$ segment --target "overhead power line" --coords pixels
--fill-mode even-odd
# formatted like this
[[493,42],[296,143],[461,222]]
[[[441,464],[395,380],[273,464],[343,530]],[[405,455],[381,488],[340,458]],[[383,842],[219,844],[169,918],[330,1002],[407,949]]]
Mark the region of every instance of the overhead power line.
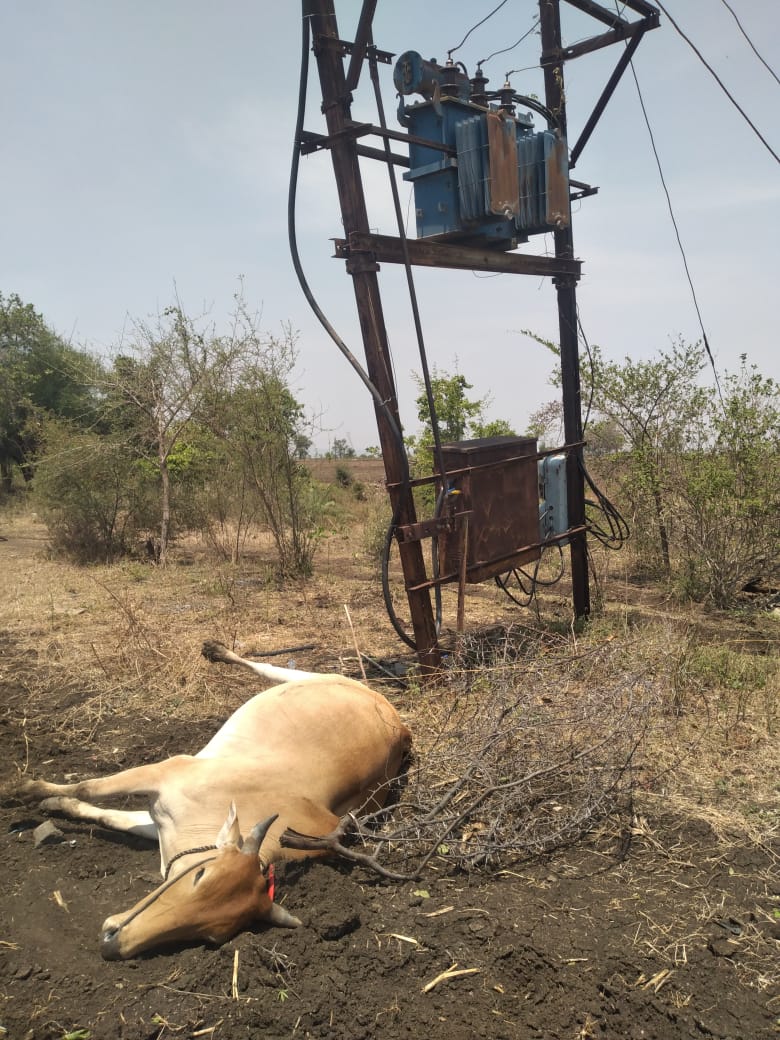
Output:
[[654,0],[676,31],[694,52],[701,62],[714,78],[722,90],[775,160],[780,164],[780,155],[774,150],[727,88],[715,71],[709,64],[692,41],[680,27],[659,0]]
[[729,10],[737,24],[742,34],[756,56],[778,83],[780,85],[780,79],[771,67],[758,51],[739,19],[736,13],[730,4],[725,0],[721,0],[724,6]]
[[525,32],[515,43],[505,48],[495,51],[478,62],[478,66],[482,66],[495,57],[501,54],[510,52],[518,46],[529,36],[533,33],[540,23],[540,18],[537,17],[530,29]]
[[501,2],[482,19],[469,29],[459,44],[447,51],[448,57],[449,57],[464,44],[470,35],[478,28],[486,22],[504,6],[509,0],[501,0]]
[[715,361],[709,343],[685,251],[673,207],[669,190],[667,185],[648,114],[633,62],[629,62],[644,119],[647,128],[661,183],[666,199],[668,209],[675,233],[692,299],[702,334],[704,344],[714,375],[716,386],[722,403],[723,399]]

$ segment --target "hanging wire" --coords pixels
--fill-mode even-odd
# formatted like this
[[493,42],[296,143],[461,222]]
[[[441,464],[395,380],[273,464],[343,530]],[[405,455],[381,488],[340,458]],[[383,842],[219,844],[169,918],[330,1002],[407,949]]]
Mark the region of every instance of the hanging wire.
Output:
[[[385,134],[383,138],[387,167],[403,260],[414,324],[434,442],[434,456],[441,483],[441,490],[437,498],[435,516],[438,517],[445,504],[448,493],[446,471],[433,390],[417,296],[397,181],[391,155],[390,140]],[[386,132],[387,126],[376,59],[372,57],[369,63],[371,81],[373,86],[380,128]],[[437,634],[441,627],[442,613],[441,585],[434,584]],[[432,543],[434,579],[438,577],[439,566],[438,553],[438,538],[434,535]],[[391,601],[388,588],[385,592],[386,601]]]
[[[494,580],[496,585],[518,606],[527,607],[531,604],[540,587],[552,587],[561,580],[565,572],[565,562],[561,543],[556,543],[554,547],[559,551],[559,566],[558,573],[551,579],[540,579],[538,574],[544,554],[549,546],[543,547],[540,555],[535,562],[533,572],[529,574],[524,568],[517,567],[506,573],[495,576]],[[511,578],[514,578],[525,599],[521,600],[514,594],[509,585]]]
[[683,31],[668,12],[660,0],[654,0],[676,31],[694,52],[700,61],[711,74],[727,97],[742,116],[745,121],[776,161],[780,164],[780,155],[774,150],[730,92],[714,70],[705,59],[693,42]]
[[523,67],[515,69],[510,70],[505,73],[505,78],[508,80],[511,76],[522,73],[528,71],[537,71],[540,65],[536,64],[535,65]]
[[[322,326],[371,394],[377,407],[385,417],[392,436],[397,442],[403,469],[402,475],[403,493],[407,492],[410,482],[409,467],[402,434],[393,412],[357,359],[324,314],[307,281],[300,258],[297,241],[296,220],[297,189],[300,161],[301,144],[308,79],[310,22],[307,15],[302,18],[301,59],[295,132],[288,191],[288,239],[293,265],[305,298]],[[401,640],[413,650],[417,649],[415,641],[408,636],[393,609],[386,572],[386,565],[383,561],[383,587],[388,615],[394,629]],[[399,518],[401,495],[386,536],[390,544]],[[389,558],[389,545],[386,544],[385,559]]]
[[633,61],[630,65],[644,119],[648,132],[655,160],[677,241],[690,291],[702,334],[704,344],[713,372],[716,386],[721,403],[723,405],[723,396],[713,354],[710,347],[690,270],[664,173],[654,136]]
[[309,32],[309,16],[302,18],[301,66],[294,143],[288,190],[288,239],[293,266],[306,299],[320,323],[362,381],[387,419],[394,437],[402,444],[403,438],[392,411],[358,360],[341,338],[320,307],[310,287],[301,263],[297,240],[296,217],[298,179],[300,162],[300,145],[305,115],[305,105],[308,80]]
[[583,327],[580,315],[579,304],[576,311],[577,316],[578,334],[586,349],[591,373],[589,397],[584,420],[582,426],[584,436],[589,420],[593,403],[595,383],[595,366],[593,357],[588,340]]
[[469,29],[461,41],[454,47],[447,51],[448,59],[456,51],[460,49],[472,33],[478,28],[486,22],[502,8],[509,0],[502,0],[499,4],[482,19]]
[[780,85],[780,79],[771,67],[758,51],[739,19],[736,13],[730,4],[725,0],[721,0],[724,6],[729,10],[737,24],[743,36],[753,51],[756,56],[778,83]]
[[477,64],[479,68],[484,65],[493,58],[501,54],[507,53],[513,50],[521,44],[524,40],[530,36],[539,25],[541,19],[537,18],[529,30],[525,33],[514,43],[510,46],[496,51],[484,58],[479,60]]
[[[577,462],[587,486],[596,498],[584,500],[586,504],[600,511],[607,524],[606,529],[591,517],[586,520],[587,532],[607,548],[616,550],[621,548],[630,535],[629,525],[616,506],[597,485],[586,467],[582,450],[577,455]],[[583,438],[589,422],[595,393],[596,375],[594,358],[582,322],[578,305],[577,310],[577,339],[584,344],[588,358],[591,373],[588,404],[582,426]]]

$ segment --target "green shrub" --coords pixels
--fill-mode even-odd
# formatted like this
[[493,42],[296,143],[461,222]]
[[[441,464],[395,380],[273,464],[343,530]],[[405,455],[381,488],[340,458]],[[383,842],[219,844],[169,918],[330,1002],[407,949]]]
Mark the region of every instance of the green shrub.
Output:
[[82,563],[109,562],[138,549],[149,520],[152,490],[147,479],[120,441],[70,429],[64,425],[51,423],[47,426],[45,452],[37,463],[34,487],[34,500],[46,523],[54,550]]

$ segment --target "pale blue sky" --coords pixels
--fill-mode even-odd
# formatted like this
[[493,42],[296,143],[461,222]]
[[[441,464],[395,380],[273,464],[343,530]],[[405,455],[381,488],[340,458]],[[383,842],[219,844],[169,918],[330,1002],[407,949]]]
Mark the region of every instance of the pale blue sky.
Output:
[[[326,427],[316,442],[323,450],[333,437],[348,437],[358,451],[377,440],[369,396],[310,314],[292,270],[287,243],[286,200],[298,78],[301,6],[254,0],[4,0],[0,5],[0,115],[3,131],[0,292],[19,292],[64,336],[106,355],[118,344],[128,316],[144,318],[168,305],[176,288],[188,311],[209,307],[219,325],[229,310],[239,277],[270,333],[289,320],[300,332],[296,392]],[[663,15],[661,28],[646,35],[634,59],[718,370],[736,370],[743,352],[767,374],[780,379],[777,324],[780,217],[780,168]],[[585,267],[578,299],[585,333],[611,357],[648,357],[678,336],[696,341],[700,332],[630,72],[626,75],[573,174],[601,190],[578,205],[574,215],[575,248]],[[558,333],[555,292],[547,280],[418,269],[416,276],[430,362],[448,370],[457,362],[479,395],[493,393],[492,413],[523,429],[529,414],[556,394],[546,382],[552,365],[542,349],[518,332],[525,327],[552,338]],[[722,0],[665,0],[666,8],[687,32],[776,151],[780,151],[780,86],[754,55]],[[341,234],[329,157],[321,152],[302,161],[298,221],[302,259],[320,303],[356,354],[362,357],[350,279],[332,255],[330,239]],[[397,0],[380,0],[374,28],[377,46],[398,54],[410,48],[441,60],[477,20],[497,5],[491,0],[425,5]],[[401,270],[385,266],[380,274],[404,421],[416,429],[410,371],[419,365]],[[472,72],[478,60],[517,39],[537,18],[536,0],[511,0],[455,54]],[[616,46],[566,65],[570,134],[572,144],[620,53]],[[780,72],[780,1],[729,0],[748,34],[775,72]],[[371,221],[382,233],[395,233],[386,173],[375,163],[365,170]],[[508,70],[538,65],[539,39],[534,33],[516,50],[484,65],[493,89]],[[572,43],[600,28],[563,4],[565,42]],[[360,2],[337,0],[340,34],[352,39]],[[517,92],[543,94],[541,73],[535,68],[511,76]],[[317,81],[313,73],[306,128],[322,131]],[[365,75],[354,115],[375,121]],[[396,106],[389,67],[383,67],[385,102],[392,125]],[[552,250],[550,239],[535,236],[523,249],[534,254]]]

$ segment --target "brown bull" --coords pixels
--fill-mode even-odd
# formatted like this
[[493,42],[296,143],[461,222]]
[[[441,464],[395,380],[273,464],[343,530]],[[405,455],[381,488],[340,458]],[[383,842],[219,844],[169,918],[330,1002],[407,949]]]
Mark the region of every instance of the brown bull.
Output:
[[[342,814],[358,808],[371,812],[383,807],[393,780],[399,775],[412,738],[389,701],[360,683],[342,676],[304,673],[243,660],[219,644],[206,645],[203,652],[212,659],[240,665],[282,683],[252,698],[238,709],[200,752],[130,769],[108,776],[66,785],[30,780],[20,787],[25,798],[43,798],[43,809],[159,841],[163,883],[131,909],[108,918],[102,926],[101,953],[106,960],[128,958],[160,945],[193,940],[221,943],[255,922],[295,928],[301,922],[274,901],[268,890],[268,866],[281,859],[313,854],[282,850],[278,839],[286,827],[317,837],[332,832]],[[148,797],[149,812],[105,809],[92,802],[128,794]],[[261,822],[242,840],[238,821]]]

